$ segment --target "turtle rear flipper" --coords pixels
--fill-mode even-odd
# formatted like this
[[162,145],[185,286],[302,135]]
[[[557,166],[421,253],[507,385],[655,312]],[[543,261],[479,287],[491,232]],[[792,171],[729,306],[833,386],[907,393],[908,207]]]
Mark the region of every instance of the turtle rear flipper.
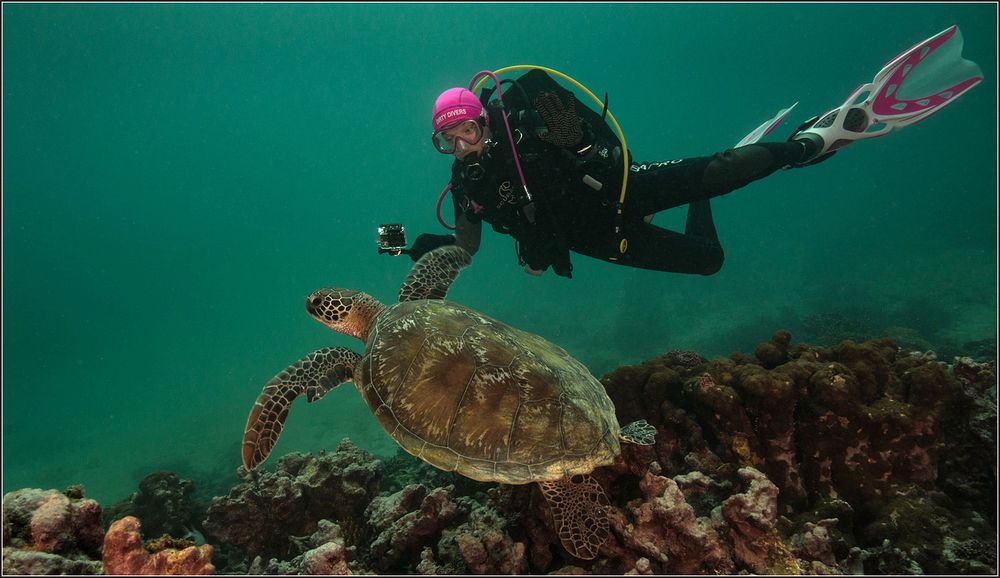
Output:
[[264,387],[249,415],[245,430],[242,447],[243,464],[248,470],[252,470],[265,460],[278,440],[292,403],[299,396],[305,394],[310,403],[318,400],[340,384],[353,379],[355,365],[361,357],[357,353],[343,347],[318,349],[291,365],[273,378]]
[[621,429],[620,434],[620,438],[624,441],[639,445],[653,445],[655,440],[656,429],[643,419],[628,424]]
[[457,277],[461,269],[471,264],[472,260],[468,252],[459,246],[449,245],[432,250],[421,257],[413,267],[400,288],[398,302],[426,299],[443,299],[446,295],[451,284]]
[[580,474],[557,480],[538,483],[551,509],[559,537],[565,549],[574,556],[588,560],[596,557],[600,548],[608,538],[609,532],[608,511],[609,501],[601,485],[590,474]]

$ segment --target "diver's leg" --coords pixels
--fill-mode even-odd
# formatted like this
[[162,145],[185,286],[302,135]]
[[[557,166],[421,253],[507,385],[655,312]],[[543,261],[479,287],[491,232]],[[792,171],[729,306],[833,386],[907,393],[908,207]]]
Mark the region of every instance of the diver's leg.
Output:
[[723,250],[715,235],[708,201],[693,203],[688,219],[688,231],[698,230],[704,233],[710,231],[709,235],[684,234],[664,229],[644,222],[631,220],[626,224],[625,235],[628,241],[628,251],[622,256],[611,249],[616,246],[609,235],[594,235],[578,239],[571,248],[574,252],[618,264],[640,268],[669,272],[708,275],[715,273],[721,268],[724,258]]
[[[725,194],[809,156],[812,152],[801,142],[757,143],[705,157],[632,165],[624,210],[628,222],[625,236],[629,242],[626,255],[610,257],[612,241],[594,233],[595,228],[587,228],[590,234],[574,239],[571,249],[581,254],[630,266],[669,272],[711,275],[720,269],[725,258],[713,220],[709,199]],[[685,204],[689,205],[684,234],[666,230],[644,221],[642,217]]]
[[713,242],[719,244],[717,232],[712,214],[710,200],[701,200],[689,203],[685,229],[685,235],[699,237]]
[[635,215],[649,215],[667,209],[723,195],[773,173],[779,169],[801,161],[814,152],[809,150],[810,142],[804,141],[758,143],[724,151],[711,156],[656,163],[633,164],[626,196],[625,211]]
[[725,151],[714,155],[703,176],[702,185],[714,196],[725,194],[771,174],[775,171],[809,157],[808,148],[817,146],[812,141],[793,141],[791,142],[780,142],[758,143]]
[[724,259],[724,252],[717,238],[708,201],[702,201],[692,204],[688,217],[688,230],[692,229],[692,211],[695,216],[696,228],[710,228],[712,234],[707,236],[679,233],[641,222],[632,227],[628,235],[628,251],[622,260],[623,264],[640,268],[669,272],[706,275],[714,274],[721,269]]

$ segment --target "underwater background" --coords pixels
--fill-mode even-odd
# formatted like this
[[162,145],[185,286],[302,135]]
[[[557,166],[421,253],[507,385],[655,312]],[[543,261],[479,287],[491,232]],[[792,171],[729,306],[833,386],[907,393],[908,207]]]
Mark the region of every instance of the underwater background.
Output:
[[[320,286],[354,287],[390,303],[413,262],[375,253],[379,223],[405,223],[410,242],[421,232],[445,233],[435,216],[436,198],[448,180],[450,161],[429,144],[431,106],[442,89],[466,84],[477,71],[521,64],[541,65],[565,72],[608,101],[638,162],[701,156],[724,150],[781,108],[800,103],[768,140],[785,139],[800,122],[834,107],[900,51],[956,23],[966,39],[963,56],[978,63],[986,79],[956,103],[923,123],[845,149],[823,165],[774,174],[712,202],[727,263],[710,277],[640,271],[573,255],[574,278],[527,276],[517,264],[512,239],[484,227],[482,249],[452,287],[449,298],[556,342],[589,366],[595,376],[673,349],[696,350],[707,358],[752,349],[780,328],[809,344],[886,335],[917,351],[997,357],[997,8],[992,3],[968,4],[3,4],[3,491],[84,484],[88,496],[105,504],[125,498],[150,471],[165,468],[193,481],[204,496],[222,494],[235,483],[244,421],[263,384],[293,361],[322,346],[363,346],[312,321],[303,309],[306,295]],[[343,436],[381,457],[396,449],[349,383],[313,406],[297,400],[274,455],[334,448]],[[684,209],[658,214],[659,226],[683,228]]]

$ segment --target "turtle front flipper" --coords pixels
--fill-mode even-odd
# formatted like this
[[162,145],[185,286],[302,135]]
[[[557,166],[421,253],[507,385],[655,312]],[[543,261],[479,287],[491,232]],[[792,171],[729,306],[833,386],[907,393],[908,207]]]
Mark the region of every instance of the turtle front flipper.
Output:
[[596,557],[600,548],[608,538],[609,532],[608,511],[609,501],[601,485],[590,474],[581,474],[552,481],[538,482],[552,512],[558,534],[565,549],[575,557],[588,560]]
[[277,441],[293,401],[299,396],[305,394],[309,403],[319,400],[328,392],[342,383],[353,379],[355,365],[360,358],[358,354],[344,347],[318,349],[291,365],[273,378],[264,387],[249,415],[244,434],[242,448],[243,465],[250,471],[265,460]]
[[427,299],[443,299],[446,295],[451,284],[458,275],[461,269],[471,264],[472,259],[467,251],[456,245],[448,245],[428,252],[417,261],[404,281],[399,292],[399,302]]

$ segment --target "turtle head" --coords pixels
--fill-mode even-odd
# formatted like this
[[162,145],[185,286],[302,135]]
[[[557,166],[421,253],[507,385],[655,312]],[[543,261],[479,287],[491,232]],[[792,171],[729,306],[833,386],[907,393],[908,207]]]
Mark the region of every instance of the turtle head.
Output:
[[324,288],[313,292],[306,300],[306,311],[317,320],[337,332],[356,337],[361,340],[365,341],[373,320],[384,309],[383,305],[374,298],[364,292],[334,288]]

